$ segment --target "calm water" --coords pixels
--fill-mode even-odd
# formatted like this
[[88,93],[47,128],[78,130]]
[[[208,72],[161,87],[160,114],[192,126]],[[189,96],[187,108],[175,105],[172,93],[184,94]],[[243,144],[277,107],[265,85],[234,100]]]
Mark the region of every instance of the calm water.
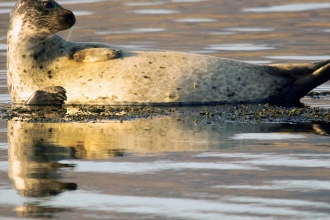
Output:
[[[197,122],[193,116],[186,115],[183,121],[178,107],[173,115],[126,121],[105,121],[101,123],[33,123],[0,120],[0,219],[30,218],[81,219],[330,219],[330,124],[314,123],[297,124],[289,123],[224,123],[207,119]],[[224,0],[143,0],[139,1],[119,0],[108,1],[104,0],[58,1],[76,14],[78,20],[70,35],[69,30],[60,34],[74,41],[96,41],[131,47],[184,51],[237,59],[260,64],[283,62],[311,62],[330,58],[328,41],[330,29],[329,15],[330,1],[277,0],[273,1],[249,0],[240,1]],[[6,33],[10,10],[16,3],[0,0],[0,106],[7,106],[10,102],[6,84]],[[301,101],[312,107],[330,108],[330,98],[311,99],[306,97]],[[315,91],[330,91],[330,82],[315,89]]]

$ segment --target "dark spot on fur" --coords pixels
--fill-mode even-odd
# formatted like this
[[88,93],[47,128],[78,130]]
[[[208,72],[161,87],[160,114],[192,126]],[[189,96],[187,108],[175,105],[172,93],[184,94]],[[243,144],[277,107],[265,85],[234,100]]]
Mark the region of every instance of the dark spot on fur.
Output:
[[173,99],[177,96],[175,95],[169,95],[170,100],[171,99]]
[[152,64],[151,60],[149,63],[150,64]]
[[165,67],[161,66],[158,68],[163,69],[167,67]]
[[236,80],[240,81],[241,79],[241,77],[237,77],[239,78]]
[[104,96],[100,96],[97,98],[102,99],[108,99],[110,97]]
[[148,76],[144,76],[146,75],[142,76],[146,79],[151,78]]
[[51,74],[51,70],[50,70],[46,73],[48,73],[48,77],[49,79],[53,78]]
[[39,66],[40,69],[44,69],[43,68],[42,64],[41,66]]
[[182,89],[183,88],[177,88],[178,91]]
[[26,73],[26,70],[25,69],[22,71]]
[[23,56],[22,54],[22,58],[26,58],[26,57],[25,53]]
[[227,97],[232,97],[236,94],[233,92],[229,94],[228,93]]
[[217,89],[217,87],[216,86],[212,86],[212,89]]
[[36,53],[35,53],[32,55],[34,60],[37,60],[38,57]]

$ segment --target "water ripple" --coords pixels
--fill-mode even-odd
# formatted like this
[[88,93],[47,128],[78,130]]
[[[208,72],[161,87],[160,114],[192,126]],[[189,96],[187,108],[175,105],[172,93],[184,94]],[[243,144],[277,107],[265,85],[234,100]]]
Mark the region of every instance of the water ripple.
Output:
[[330,8],[330,3],[300,3],[296,4],[292,4],[278,5],[266,7],[247,8],[241,10],[244,12],[255,12],[259,13],[272,12],[294,12],[305,11],[323,9]]
[[162,1],[158,1],[156,2],[130,2],[124,3],[124,5],[129,6],[147,6],[162,5],[166,3]]
[[203,49],[210,50],[217,50],[234,51],[251,51],[264,50],[268,50],[275,49],[275,48],[270,46],[264,45],[248,44],[248,43],[246,44],[218,44],[210,45]]
[[330,163],[329,158],[324,158],[320,153],[320,156],[315,156],[317,155],[312,156],[300,154],[301,155],[285,154],[265,154],[267,153],[259,154],[235,153],[230,154],[226,153],[204,153],[194,156],[197,157],[208,157],[231,158],[240,158],[236,161],[232,161],[232,163],[237,164],[245,164],[249,166],[266,166],[287,167],[291,167],[314,168],[330,168]]
[[60,5],[71,4],[85,4],[90,3],[105,2],[109,0],[57,0],[57,1]]
[[94,33],[99,35],[116,34],[129,34],[144,33],[157,32],[161,32],[167,30],[164,28],[135,28],[127,30],[113,31],[101,31]]
[[0,50],[7,50],[7,44],[0,44]]
[[179,13],[179,11],[178,10],[174,10],[160,9],[142,9],[140,10],[136,10],[130,11],[133,13],[138,14],[142,14],[159,15],[163,15]]
[[[325,190],[330,190],[330,181],[312,180],[275,180],[273,181],[265,181],[260,185],[219,185],[212,187],[215,188],[220,188],[250,190],[277,190],[294,191],[307,192]],[[325,205],[326,208],[330,208],[329,204]]]
[[292,56],[267,56],[264,58],[274,59],[291,60],[297,60],[312,61],[325,60],[330,59],[330,56],[322,55],[303,56],[298,56],[294,55]]
[[224,30],[231,31],[246,32],[266,32],[273,31],[276,29],[272,28],[261,28],[245,27],[238,27],[236,28],[227,28]]
[[291,139],[296,139],[307,138],[306,136],[302,135],[291,134],[271,133],[244,133],[240,134],[236,134],[230,139],[241,140],[274,140]]
[[87,11],[73,11],[74,15],[77,16],[84,16],[93,15],[94,13],[95,12]]
[[197,2],[201,2],[208,1],[210,0],[170,0],[171,2],[176,3],[186,3]]
[[0,14],[6,14],[11,12],[13,10],[11,9],[0,9]]
[[204,18],[185,18],[183,19],[177,19],[173,21],[178,22],[185,22],[192,23],[207,22],[216,22],[217,20],[218,19]]
[[[127,174],[150,174],[161,171],[170,170],[174,170],[191,169],[195,170],[204,169],[227,170],[263,170],[257,167],[237,164],[229,163],[201,163],[187,162],[185,163],[169,161],[159,161],[148,163],[138,162],[140,163],[130,162],[101,162],[79,161],[73,161],[77,166],[75,169],[76,172],[91,172]],[[60,161],[66,163],[72,163],[69,161]]]
[[[327,213],[311,211],[309,207],[318,208],[330,207],[330,204],[323,202],[306,201],[302,200],[249,197],[237,196],[229,196],[223,197],[218,200],[200,200],[190,199],[170,198],[139,196],[111,195],[98,193],[93,193],[79,190],[64,194],[56,199],[48,201],[49,205],[55,207],[59,207],[76,208],[88,210],[96,210],[108,212],[144,214],[159,216],[164,216],[169,218],[192,219],[209,219],[248,220],[269,219],[269,215],[279,218],[288,218],[292,217],[296,218],[323,219],[328,217]],[[3,190],[3,194],[7,197],[9,197],[6,192],[10,190]]]

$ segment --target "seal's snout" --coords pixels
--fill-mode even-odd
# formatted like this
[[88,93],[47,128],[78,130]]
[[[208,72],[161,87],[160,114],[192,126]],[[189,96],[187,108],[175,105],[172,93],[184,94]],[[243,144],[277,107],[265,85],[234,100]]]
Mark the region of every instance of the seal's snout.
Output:
[[70,29],[75,23],[76,21],[76,19],[74,15],[70,10],[65,10],[65,14],[64,23],[68,25]]

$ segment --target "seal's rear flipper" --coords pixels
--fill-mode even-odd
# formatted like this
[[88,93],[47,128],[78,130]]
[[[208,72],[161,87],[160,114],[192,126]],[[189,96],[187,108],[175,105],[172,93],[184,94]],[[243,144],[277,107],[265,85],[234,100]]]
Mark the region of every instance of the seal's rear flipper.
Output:
[[284,95],[283,93],[281,99],[285,101],[299,100],[301,98],[306,95],[312,90],[318,86],[330,80],[330,60],[325,60],[327,61],[322,61],[313,63],[299,64],[281,64],[269,65],[272,67],[278,68],[278,71],[276,71],[279,75],[291,78],[294,80],[286,86],[289,86]]
[[74,60],[75,60],[78,62],[92,63],[96,62],[100,62],[109,60],[121,57],[121,55],[122,51],[109,48],[86,48],[88,49],[84,49],[76,51],[73,55]]
[[278,69],[277,73],[280,75],[297,79],[298,78],[302,77],[311,73],[326,65],[330,63],[330,60],[325,60],[327,61],[322,61],[310,63],[292,64],[272,64],[268,66],[274,67]]
[[62,105],[67,99],[66,95],[66,91],[63,87],[57,86],[52,86],[39,90],[35,91],[25,103],[27,105]]

